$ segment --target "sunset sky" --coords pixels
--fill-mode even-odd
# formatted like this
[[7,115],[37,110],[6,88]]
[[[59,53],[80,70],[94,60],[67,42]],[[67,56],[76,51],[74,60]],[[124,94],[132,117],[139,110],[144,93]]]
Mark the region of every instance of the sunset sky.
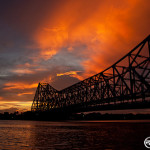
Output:
[[30,110],[35,91],[39,82],[47,82],[55,88],[59,90],[79,81],[98,73],[118,60],[133,48],[146,37],[150,34],[150,0],[67,0],[0,0],[0,112],[8,111],[13,112],[17,110],[22,111]]

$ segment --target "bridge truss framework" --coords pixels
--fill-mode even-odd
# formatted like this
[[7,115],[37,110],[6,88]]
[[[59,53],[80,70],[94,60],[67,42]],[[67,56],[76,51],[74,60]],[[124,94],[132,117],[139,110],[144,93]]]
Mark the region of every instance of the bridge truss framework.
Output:
[[149,101],[150,95],[150,35],[146,38],[139,44],[127,54],[111,66],[103,71],[82,81],[75,84],[60,91],[57,90],[47,83],[39,83],[37,88],[31,108],[31,111],[49,111],[57,109],[72,108],[82,108],[80,109],[97,106],[102,106],[110,104],[127,103]]

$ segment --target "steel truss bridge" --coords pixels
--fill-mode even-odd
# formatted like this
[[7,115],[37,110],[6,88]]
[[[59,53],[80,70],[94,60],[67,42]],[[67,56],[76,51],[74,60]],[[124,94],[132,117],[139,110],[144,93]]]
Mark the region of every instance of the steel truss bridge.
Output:
[[60,91],[57,90],[47,83],[39,83],[37,88],[31,108],[31,111],[36,112],[34,111],[44,112],[42,111],[55,112],[56,110],[60,110],[72,112],[78,112],[96,110],[122,109],[139,108],[150,108],[150,35],[146,38],[139,44],[127,54],[111,66],[103,71],[82,81],[75,84],[64,89]]

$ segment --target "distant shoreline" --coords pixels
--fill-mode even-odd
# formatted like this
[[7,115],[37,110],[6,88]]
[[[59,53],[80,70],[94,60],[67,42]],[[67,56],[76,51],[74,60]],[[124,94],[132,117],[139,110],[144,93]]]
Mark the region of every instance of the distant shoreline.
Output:
[[0,113],[0,120],[34,120],[49,121],[53,121],[70,120],[74,121],[78,120],[82,121],[86,121],[90,120],[90,121],[94,120],[101,121],[110,120],[108,121],[114,120],[112,121],[119,120],[150,120],[150,114],[134,114],[130,113],[126,114],[115,114],[107,113],[103,114],[99,113],[92,113],[86,114],[82,113],[78,114],[61,113],[57,114],[52,114],[49,112],[34,112],[29,111],[19,114],[18,112],[12,113],[5,112],[4,114]]

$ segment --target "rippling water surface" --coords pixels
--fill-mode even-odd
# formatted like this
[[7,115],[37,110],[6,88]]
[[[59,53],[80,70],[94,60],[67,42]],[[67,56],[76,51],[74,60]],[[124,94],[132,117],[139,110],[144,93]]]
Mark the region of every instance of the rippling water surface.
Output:
[[106,122],[99,121],[95,121],[81,122],[77,121],[59,122],[55,122],[33,121],[6,121],[0,120],[0,149],[7,150],[53,150],[72,149],[76,150],[80,149],[85,150],[89,149],[92,150],[98,149],[97,150],[140,150],[145,149],[143,142],[146,137],[150,136],[150,122],[146,121],[104,121]]

